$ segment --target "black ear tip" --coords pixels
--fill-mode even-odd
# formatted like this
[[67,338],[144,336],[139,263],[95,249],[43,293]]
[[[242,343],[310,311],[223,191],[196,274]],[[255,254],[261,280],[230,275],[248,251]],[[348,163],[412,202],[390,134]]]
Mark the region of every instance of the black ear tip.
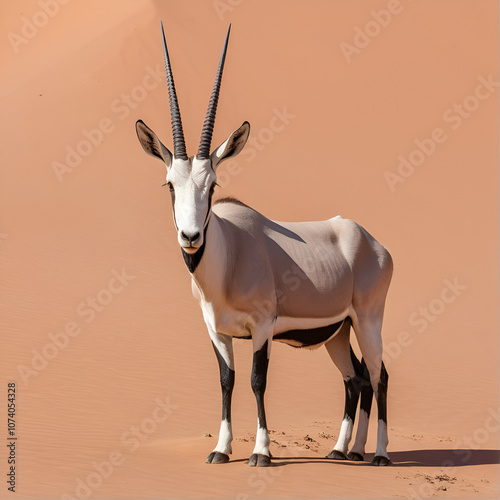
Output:
[[143,131],[143,130],[148,128],[144,122],[140,119],[138,120],[137,120],[135,124],[136,132],[139,133],[139,131]]

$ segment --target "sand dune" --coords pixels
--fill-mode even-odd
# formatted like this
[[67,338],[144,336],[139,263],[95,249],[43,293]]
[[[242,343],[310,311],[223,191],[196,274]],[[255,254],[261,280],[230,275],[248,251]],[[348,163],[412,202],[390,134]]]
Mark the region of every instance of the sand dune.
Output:
[[[7,382],[16,382],[16,498],[144,498],[197,497],[246,499],[260,497],[498,497],[498,340],[498,4],[492,0],[424,2],[397,1],[193,1],[113,0],[99,1],[25,0],[0,5],[2,77],[0,236],[2,291],[2,420],[7,412]],[[321,220],[340,214],[358,221],[389,249],[396,263],[383,329],[389,375],[389,450],[395,467],[375,468],[368,463],[332,462],[323,458],[334,446],[343,412],[343,383],[325,350],[305,352],[274,344],[266,396],[275,467],[255,470],[246,466],[255,438],[256,408],[250,385],[251,344],[240,340],[236,345],[236,383],[233,414],[235,439],[231,463],[209,467],[203,461],[215,445],[221,411],[217,365],[176,239],[162,165],[144,154],[135,135],[134,122],[141,117],[170,146],[171,138],[159,24],[165,25],[189,152],[196,147],[225,32],[231,21],[232,31],[213,142],[219,144],[246,119],[253,126],[246,154],[220,168],[218,196],[233,194],[274,220]],[[7,455],[3,455],[1,498],[8,498]],[[376,436],[373,415],[366,458],[374,456]]]

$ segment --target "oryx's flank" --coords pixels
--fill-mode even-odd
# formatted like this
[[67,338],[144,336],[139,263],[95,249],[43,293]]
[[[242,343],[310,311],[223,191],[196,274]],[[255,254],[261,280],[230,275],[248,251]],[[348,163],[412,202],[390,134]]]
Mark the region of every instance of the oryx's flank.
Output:
[[[328,459],[363,460],[373,393],[378,407],[378,429],[376,453],[372,463],[376,465],[390,465],[386,448],[388,444],[386,406],[388,376],[383,363],[381,331],[385,301],[392,274],[392,260],[389,252],[364,229],[353,221],[339,217],[317,222],[274,222],[236,199],[228,198],[212,202],[217,168],[224,160],[236,156],[244,147],[249,135],[250,125],[246,121],[210,154],[210,148],[229,35],[228,31],[204,122],[197,154],[188,158],[168,52],[162,26],[163,44],[168,86],[174,149],[173,154],[162,144],[154,132],[140,120],[135,125],[143,150],[166,163],[166,181],[172,197],[174,222],[181,251],[192,279],[192,290],[201,307],[219,365],[222,390],[222,419],[218,443],[206,461],[213,464],[227,462],[232,449],[231,398],[235,379],[232,338],[251,339],[253,346],[253,362],[251,385],[257,401],[258,425],[254,450],[248,462],[250,466],[266,466],[270,464],[269,438],[264,407],[264,395],[272,341],[280,341],[298,348],[315,348],[324,345],[343,377],[345,386],[345,411],[338,440]],[[363,358],[360,364],[350,346],[351,325],[354,330]],[[357,404],[361,393],[360,416],[355,443],[349,452]]]

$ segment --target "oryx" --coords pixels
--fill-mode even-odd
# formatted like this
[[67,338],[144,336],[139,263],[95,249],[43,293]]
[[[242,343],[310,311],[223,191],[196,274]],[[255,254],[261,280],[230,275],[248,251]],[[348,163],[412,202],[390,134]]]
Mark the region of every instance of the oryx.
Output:
[[[266,466],[270,464],[269,438],[264,407],[264,394],[272,340],[280,341],[299,348],[314,348],[324,345],[343,377],[345,386],[345,411],[338,440],[328,458],[363,460],[372,398],[375,393],[378,410],[377,446],[373,465],[388,465],[386,404],[388,376],[383,363],[381,331],[385,301],[392,274],[392,260],[388,251],[357,223],[339,216],[319,222],[275,222],[234,198],[225,198],[212,203],[218,166],[226,159],[236,156],[243,148],[249,136],[250,126],[246,121],[210,154],[210,148],[223,69],[229,36],[228,31],[204,122],[198,152],[194,157],[187,154],[178,103],[162,24],[163,45],[168,87],[174,147],[173,155],[160,141],[154,132],[139,119],[136,124],[138,137],[145,152],[164,161],[167,170],[166,183],[170,190],[178,242],[191,277],[193,294],[200,304],[219,365],[222,390],[222,419],[218,443],[206,461],[213,464],[227,462],[232,451],[231,398],[235,377],[232,338],[251,339],[253,346],[253,362],[251,385],[257,401],[258,425],[254,450],[248,462],[250,466]],[[361,393],[360,416],[355,445],[348,452],[358,400]],[[363,358],[360,364],[350,346],[351,325],[354,330]]]

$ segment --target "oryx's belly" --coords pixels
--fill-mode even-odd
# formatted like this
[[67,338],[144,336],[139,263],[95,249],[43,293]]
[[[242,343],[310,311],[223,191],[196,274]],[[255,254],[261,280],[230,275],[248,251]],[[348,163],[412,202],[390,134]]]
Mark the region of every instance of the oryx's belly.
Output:
[[251,339],[256,333],[260,337],[265,336],[297,348],[317,348],[332,338],[339,332],[346,317],[352,314],[352,307],[341,306],[331,307],[331,302],[322,301],[317,299],[315,303],[309,303],[309,313],[316,317],[279,315],[274,317],[275,307],[263,307],[249,308],[245,311],[231,306],[226,300],[220,301],[207,302],[195,286],[193,286],[193,292],[200,304],[205,321],[210,331],[236,338],[245,339]]
[[297,317],[279,316],[276,320],[274,326],[274,335],[287,331],[294,330],[309,330],[328,326],[340,322],[349,315],[350,310],[349,308],[334,316],[322,317]]
[[329,318],[302,318],[278,317],[276,321],[273,336],[273,340],[285,343],[293,347],[302,348],[300,347],[311,348],[319,347],[332,338],[339,332],[347,316],[347,311],[342,315]]

